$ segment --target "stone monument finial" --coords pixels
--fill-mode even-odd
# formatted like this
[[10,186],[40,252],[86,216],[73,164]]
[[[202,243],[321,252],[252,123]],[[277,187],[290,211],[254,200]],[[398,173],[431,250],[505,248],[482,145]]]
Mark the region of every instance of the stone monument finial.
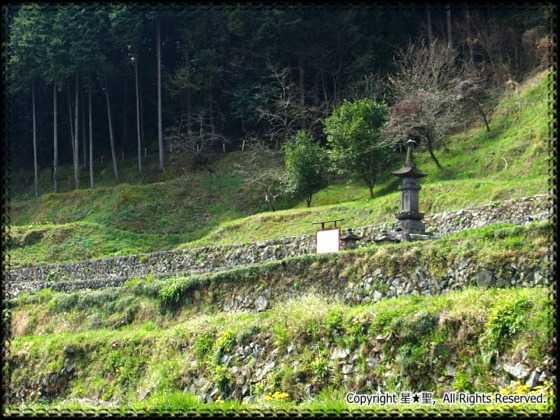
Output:
[[406,142],[407,148],[407,153],[406,158],[405,167],[414,167],[414,165],[412,157],[413,150],[416,143],[414,140],[410,139]]
[[406,142],[407,148],[407,154],[405,164],[402,168],[391,173],[396,176],[401,178],[405,178],[405,184],[408,178],[421,178],[427,176],[427,174],[421,171],[416,168],[413,162],[413,150],[416,143],[414,140],[410,139]]

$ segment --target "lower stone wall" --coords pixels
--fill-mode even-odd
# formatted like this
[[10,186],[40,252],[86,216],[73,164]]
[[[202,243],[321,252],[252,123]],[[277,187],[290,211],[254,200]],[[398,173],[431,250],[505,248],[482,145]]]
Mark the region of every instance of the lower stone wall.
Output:
[[456,233],[466,230],[474,229],[498,223],[523,224],[533,221],[541,221],[551,220],[552,214],[552,204],[551,197],[547,195],[539,195],[520,199],[493,203],[478,207],[439,214],[429,215],[425,217],[424,221],[427,231],[442,236]]
[[[350,304],[364,304],[405,295],[430,296],[463,289],[469,286],[489,287],[537,287],[550,285],[551,280],[548,260],[510,254],[507,261],[487,262],[477,256],[447,260],[444,267],[436,266],[421,252],[415,254],[409,264],[380,264],[381,260],[386,261],[388,256],[365,254],[358,251],[346,253],[337,257],[295,258],[240,275],[234,272],[217,273],[218,278],[203,285],[195,284],[183,294],[180,300],[184,306],[196,312],[211,308],[217,311],[266,311],[274,306],[309,293],[318,294]],[[223,399],[234,398],[250,402],[255,398],[250,395],[252,387],[272,371],[277,371],[290,356],[290,352],[300,351],[300,348],[288,349],[287,354],[277,356],[273,350],[265,350],[266,357],[249,367],[246,357],[260,347],[253,342],[235,347],[220,360],[241,386],[220,392],[208,377],[202,380],[199,372],[185,385],[188,390],[209,403],[219,397]],[[375,383],[360,375],[356,360],[361,356],[360,349],[350,350],[333,343],[329,350],[329,367],[355,392],[364,392]],[[523,360],[516,365],[503,362],[494,368],[496,384],[504,389],[510,380],[522,381],[532,387],[551,377],[545,361],[537,367]],[[392,376],[403,374],[394,364],[383,360],[386,355],[381,352],[368,358],[368,372],[374,372],[380,365],[386,368],[385,375]],[[301,382],[306,394],[312,395],[318,390],[307,382]],[[446,372],[453,378],[455,374],[455,362],[446,364]],[[396,249],[389,260],[397,260],[402,257]],[[402,381],[413,384],[410,374],[405,373]],[[262,344],[264,349],[274,346],[265,340]]]
[[[528,252],[512,248],[495,255],[482,249],[471,253],[453,253],[465,238],[452,239],[443,250],[433,240],[396,247],[375,247],[336,254],[308,255],[253,266],[186,278],[174,278],[158,286],[173,292],[173,296],[163,309],[186,311],[181,315],[187,319],[190,310],[193,314],[227,312],[263,312],[294,298],[300,298],[308,294],[322,295],[351,305],[364,304],[406,295],[421,296],[438,295],[472,286],[487,287],[547,287],[553,282],[545,228],[527,229],[525,239],[533,243],[540,243],[543,248]],[[316,395],[327,386],[304,375],[306,366],[298,355],[304,352],[304,345],[292,342],[281,348],[269,330],[246,335],[225,351],[216,362],[231,379],[218,387],[215,372],[196,355],[194,341],[184,347],[181,381],[181,387],[207,402],[234,399],[251,403],[255,401],[256,388],[272,381],[274,376],[289,368],[291,373],[283,388],[298,398]],[[390,339],[388,335],[372,336],[367,345],[345,344],[329,333],[321,340],[329,349],[323,360],[328,364],[329,378],[354,392],[368,392],[378,386],[388,388],[385,378],[401,376],[401,382],[415,388],[437,381],[452,389],[455,374],[465,367],[451,356],[454,337],[436,347],[451,352],[448,361],[419,374],[402,369],[394,345],[384,347],[380,344]],[[18,381],[10,383],[9,395],[12,401],[32,400],[38,392],[51,398],[63,394],[72,380],[83,376],[87,366],[77,365],[76,354],[88,351],[85,343],[78,351],[71,348],[66,350],[64,369],[57,368],[47,379],[40,380],[33,376],[18,376]],[[520,352],[522,359],[502,360],[492,368],[492,381],[498,389],[508,386],[511,380],[522,381],[532,388],[551,378],[554,366],[550,360],[534,360]],[[31,365],[30,352],[25,351],[10,361],[15,370]],[[52,284],[58,290],[75,290],[80,281]],[[153,390],[155,385],[148,383],[137,391],[143,399]],[[121,284],[125,277],[113,281],[99,281],[99,288]],[[460,345],[472,347],[472,354],[479,354],[478,339]],[[120,345],[114,342],[113,348],[123,352],[131,345],[124,339]],[[474,249],[472,244],[462,244],[464,250]],[[142,289],[129,290],[130,294],[144,293]],[[134,287],[146,287],[144,282],[138,282]],[[364,370],[361,360],[366,361],[368,369]],[[362,327],[367,329],[368,325],[361,319]]]
[[527,287],[550,286],[552,281],[549,258],[536,258],[510,252],[507,260],[498,260],[489,262],[487,258],[476,256],[455,259],[451,257],[442,261],[432,261],[429,252],[419,247],[416,251],[407,253],[407,264],[402,264],[402,250],[394,250],[369,254],[356,251],[337,256],[317,256],[313,258],[296,258],[249,270],[237,270],[222,272],[208,278],[206,283],[197,282],[189,285],[189,279],[173,280],[185,284],[181,302],[197,311],[205,306],[224,311],[263,311],[280,302],[299,297],[306,293],[315,293],[338,299],[347,304],[365,304],[405,295],[432,296],[472,286],[489,287]]
[[[281,260],[289,257],[315,253],[315,235],[305,235],[300,237],[285,238],[254,243],[190,249],[76,262],[76,263],[26,267],[9,271],[7,290],[9,296],[14,296],[24,291],[31,293],[45,287],[74,290],[81,288],[95,288],[117,285],[130,278],[141,278],[150,275],[162,277],[217,271],[254,264]],[[547,194],[519,199],[494,203],[479,207],[426,216],[424,221],[427,231],[439,236],[443,236],[496,223],[522,224],[528,221],[542,222],[550,219],[551,211],[550,199]],[[366,238],[355,245],[359,247],[372,244],[368,239],[384,230],[390,230],[389,224],[378,224],[363,228],[355,229],[355,233]]]

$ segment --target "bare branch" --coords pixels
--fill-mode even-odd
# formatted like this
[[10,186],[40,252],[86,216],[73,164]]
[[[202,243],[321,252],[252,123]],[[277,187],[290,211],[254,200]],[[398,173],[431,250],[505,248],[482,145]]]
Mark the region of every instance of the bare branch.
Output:
[[400,142],[405,142],[409,137],[426,144],[432,158],[438,167],[442,167],[434,154],[434,148],[438,145],[447,146],[442,142],[446,136],[463,122],[462,95],[467,95],[467,76],[465,67],[457,63],[457,55],[455,51],[439,41],[434,41],[431,48],[422,43],[418,44],[411,44],[404,50],[399,52],[395,59],[398,71],[389,78],[389,87],[395,104],[392,108],[391,117],[387,127],[387,134],[392,136]]

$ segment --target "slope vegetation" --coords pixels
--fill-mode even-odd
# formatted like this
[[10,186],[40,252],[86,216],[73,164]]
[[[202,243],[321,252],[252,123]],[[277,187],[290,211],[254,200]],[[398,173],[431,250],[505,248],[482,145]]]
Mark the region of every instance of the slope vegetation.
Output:
[[[457,415],[548,415],[556,409],[554,391],[549,374],[553,369],[554,299],[535,274],[522,280],[531,287],[500,288],[472,285],[437,296],[417,294],[352,305],[335,294],[317,293],[314,281],[329,274],[358,288],[368,261],[371,270],[400,265],[401,261],[427,258],[435,278],[443,278],[462,264],[497,262],[503,272],[518,277],[529,265],[539,266],[539,279],[548,275],[545,267],[550,256],[550,223],[524,226],[495,225],[431,241],[374,247],[333,255],[310,255],[213,274],[166,279],[147,278],[130,279],[121,287],[65,293],[46,288],[33,295],[23,294],[5,303],[3,316],[11,325],[8,360],[3,371],[8,398],[3,414],[122,413],[230,415],[315,412],[336,414],[417,415],[451,413]],[[392,219],[400,201],[396,182],[388,174],[376,188],[374,200],[368,200],[365,186],[337,182],[315,195],[312,209],[284,198],[277,212],[266,212],[261,193],[242,164],[247,154],[232,152],[216,158],[211,169],[183,173],[180,158],[173,170],[135,182],[130,174],[128,184],[102,186],[95,190],[45,195],[39,199],[17,198],[12,202],[12,265],[44,263],[221,243],[230,244],[314,232],[312,222],[342,217],[346,226],[363,226]],[[503,199],[548,193],[548,149],[547,80],[543,74],[526,84],[518,96],[506,97],[494,114],[490,132],[474,127],[451,137],[447,152],[439,151],[444,170],[438,171],[421,149],[416,155],[416,164],[427,173],[421,194],[422,211],[433,213],[468,207]],[[220,300],[226,279],[234,289],[242,282],[258,294],[269,286],[266,280],[277,275],[294,296],[260,311],[221,310],[215,303]],[[437,404],[394,404],[359,407],[345,401],[346,392],[431,393]],[[518,394],[543,397],[537,404],[445,404],[442,399],[446,392]],[[305,267],[295,277],[281,271],[291,267]],[[381,284],[372,278],[373,287],[403,287],[402,283]],[[394,167],[402,166],[402,156],[396,156]],[[302,293],[303,278],[310,287]]]
[[[11,201],[10,222],[12,239],[10,252],[12,268],[23,265],[62,262],[214,244],[231,244],[313,233],[315,228],[311,223],[322,220],[343,219],[347,227],[367,226],[375,222],[393,221],[393,215],[399,208],[398,180],[390,175],[390,171],[402,166],[404,155],[395,154],[393,167],[380,179],[373,201],[367,198],[367,189],[360,184],[335,181],[328,187],[314,196],[311,209],[284,196],[279,202],[279,211],[269,212],[261,188],[255,180],[262,168],[282,168],[282,155],[278,153],[262,154],[238,151],[215,155],[210,168],[196,168],[187,156],[174,156],[164,174],[157,173],[155,162],[148,166],[143,176],[138,178],[134,161],[123,161],[122,177],[127,183],[113,185],[109,165],[96,167],[99,173],[96,190],[81,190],[30,198],[32,174],[21,175],[19,171],[13,174],[12,179],[27,178],[27,185],[15,183],[12,190],[18,192]],[[437,151],[445,169],[439,171],[421,148],[415,154],[416,165],[429,174],[424,180],[420,206],[425,213],[434,213],[483,204],[498,200],[547,193],[549,186],[548,78],[544,72],[527,81],[518,94],[505,96],[493,115],[489,133],[480,125],[451,136],[448,141],[448,150]],[[72,176],[71,169],[67,168],[61,172],[67,175],[66,188],[70,188]],[[41,179],[43,187],[48,181],[49,174],[46,170]],[[86,173],[80,185],[87,185]]]

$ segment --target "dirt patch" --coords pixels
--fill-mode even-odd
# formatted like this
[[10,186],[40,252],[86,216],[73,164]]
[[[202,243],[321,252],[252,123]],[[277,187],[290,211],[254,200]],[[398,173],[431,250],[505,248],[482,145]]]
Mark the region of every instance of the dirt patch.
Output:
[[10,326],[10,330],[12,337],[16,337],[28,335],[34,327],[34,321],[30,318],[28,314],[16,312],[17,313],[12,313],[12,321]]

